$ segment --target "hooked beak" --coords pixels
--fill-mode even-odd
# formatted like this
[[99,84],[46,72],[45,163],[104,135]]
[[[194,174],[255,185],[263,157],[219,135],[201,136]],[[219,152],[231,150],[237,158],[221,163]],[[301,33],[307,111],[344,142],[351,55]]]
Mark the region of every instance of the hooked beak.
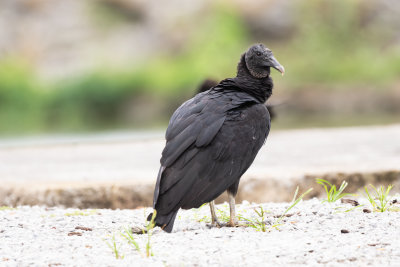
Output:
[[273,57],[273,56],[269,58],[269,63],[272,65],[269,65],[279,71],[282,75],[283,76],[285,72],[285,70],[283,66]]

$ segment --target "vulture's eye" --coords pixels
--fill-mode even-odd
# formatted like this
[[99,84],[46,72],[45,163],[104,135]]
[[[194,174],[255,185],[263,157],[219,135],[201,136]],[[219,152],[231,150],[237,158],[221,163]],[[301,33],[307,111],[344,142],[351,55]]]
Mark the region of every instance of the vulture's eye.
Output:
[[257,57],[258,56],[261,56],[261,52],[256,52]]

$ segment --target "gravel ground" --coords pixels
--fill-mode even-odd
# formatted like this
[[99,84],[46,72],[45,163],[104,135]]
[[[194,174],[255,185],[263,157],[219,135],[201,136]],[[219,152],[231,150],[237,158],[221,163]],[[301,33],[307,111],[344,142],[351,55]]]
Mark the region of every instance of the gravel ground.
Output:
[[[0,266],[189,266],[229,266],[304,265],[310,266],[319,265],[329,266],[344,265],[400,266],[400,212],[370,213],[363,212],[363,208],[370,207],[363,198],[358,201],[366,206],[347,212],[343,212],[353,207],[349,204],[323,204],[317,198],[300,203],[288,213],[291,217],[285,217],[279,230],[274,228],[268,232],[262,232],[251,227],[223,228],[211,228],[208,223],[209,217],[209,207],[179,212],[173,233],[167,234],[156,227],[151,238],[151,246],[154,256],[147,258],[139,253],[122,238],[120,234],[126,227],[143,225],[145,216],[151,210],[145,208],[133,210],[85,210],[22,206],[15,209],[1,208],[0,213]],[[267,211],[266,218],[267,227],[276,221],[289,205],[288,203],[271,203],[259,204],[244,202],[236,207],[239,215],[250,220],[257,219],[254,209],[261,206]],[[111,242],[114,234],[119,253],[124,257],[117,260],[107,243]],[[147,235],[134,235],[144,255]],[[217,205],[219,216],[222,220],[228,213],[228,204]]]

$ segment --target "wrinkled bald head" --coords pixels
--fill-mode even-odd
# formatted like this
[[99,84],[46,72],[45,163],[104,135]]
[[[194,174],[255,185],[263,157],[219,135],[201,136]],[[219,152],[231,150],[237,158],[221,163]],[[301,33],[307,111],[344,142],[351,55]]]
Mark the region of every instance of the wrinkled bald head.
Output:
[[245,54],[245,58],[246,66],[253,77],[258,78],[264,78],[270,75],[270,67],[274,68],[284,74],[284,68],[274,57],[271,50],[266,47],[262,44],[256,44],[251,46]]

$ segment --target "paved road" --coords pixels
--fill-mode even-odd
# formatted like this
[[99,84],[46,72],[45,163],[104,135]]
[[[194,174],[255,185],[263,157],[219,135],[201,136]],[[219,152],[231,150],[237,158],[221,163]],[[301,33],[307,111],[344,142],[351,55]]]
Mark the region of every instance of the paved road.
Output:
[[[37,181],[55,182],[88,181],[100,182],[105,181],[130,181],[134,180],[151,181],[155,179],[159,166],[159,159],[164,145],[163,132],[142,132],[140,133],[122,133],[75,137],[53,137],[37,139],[4,140],[0,142],[0,179],[4,181],[22,182]],[[346,172],[360,171],[358,172],[400,169],[400,125],[386,126],[344,128],[336,129],[317,129],[282,131],[272,131],[265,145],[261,150],[253,165],[246,174],[247,177],[265,178],[271,177],[285,179],[302,176],[307,173],[322,173],[335,171]]]
[[[146,184],[152,187],[159,167],[159,159],[164,145],[163,132],[124,132],[84,136],[67,136],[6,140],[0,141],[0,180],[3,186],[36,186],[49,187],[55,184],[77,184],[82,183],[91,184]],[[264,196],[269,187],[274,187],[267,198],[262,197],[261,201],[284,200],[278,198],[280,193],[293,190],[293,182],[310,175],[323,175],[329,173],[368,173],[395,172],[395,178],[391,177],[399,182],[400,178],[400,124],[388,126],[362,127],[327,129],[316,129],[281,131],[272,130],[266,144],[261,150],[254,163],[244,176],[241,188],[241,192],[249,192],[241,199],[249,199],[258,194]],[[246,183],[255,180],[259,182]]]

